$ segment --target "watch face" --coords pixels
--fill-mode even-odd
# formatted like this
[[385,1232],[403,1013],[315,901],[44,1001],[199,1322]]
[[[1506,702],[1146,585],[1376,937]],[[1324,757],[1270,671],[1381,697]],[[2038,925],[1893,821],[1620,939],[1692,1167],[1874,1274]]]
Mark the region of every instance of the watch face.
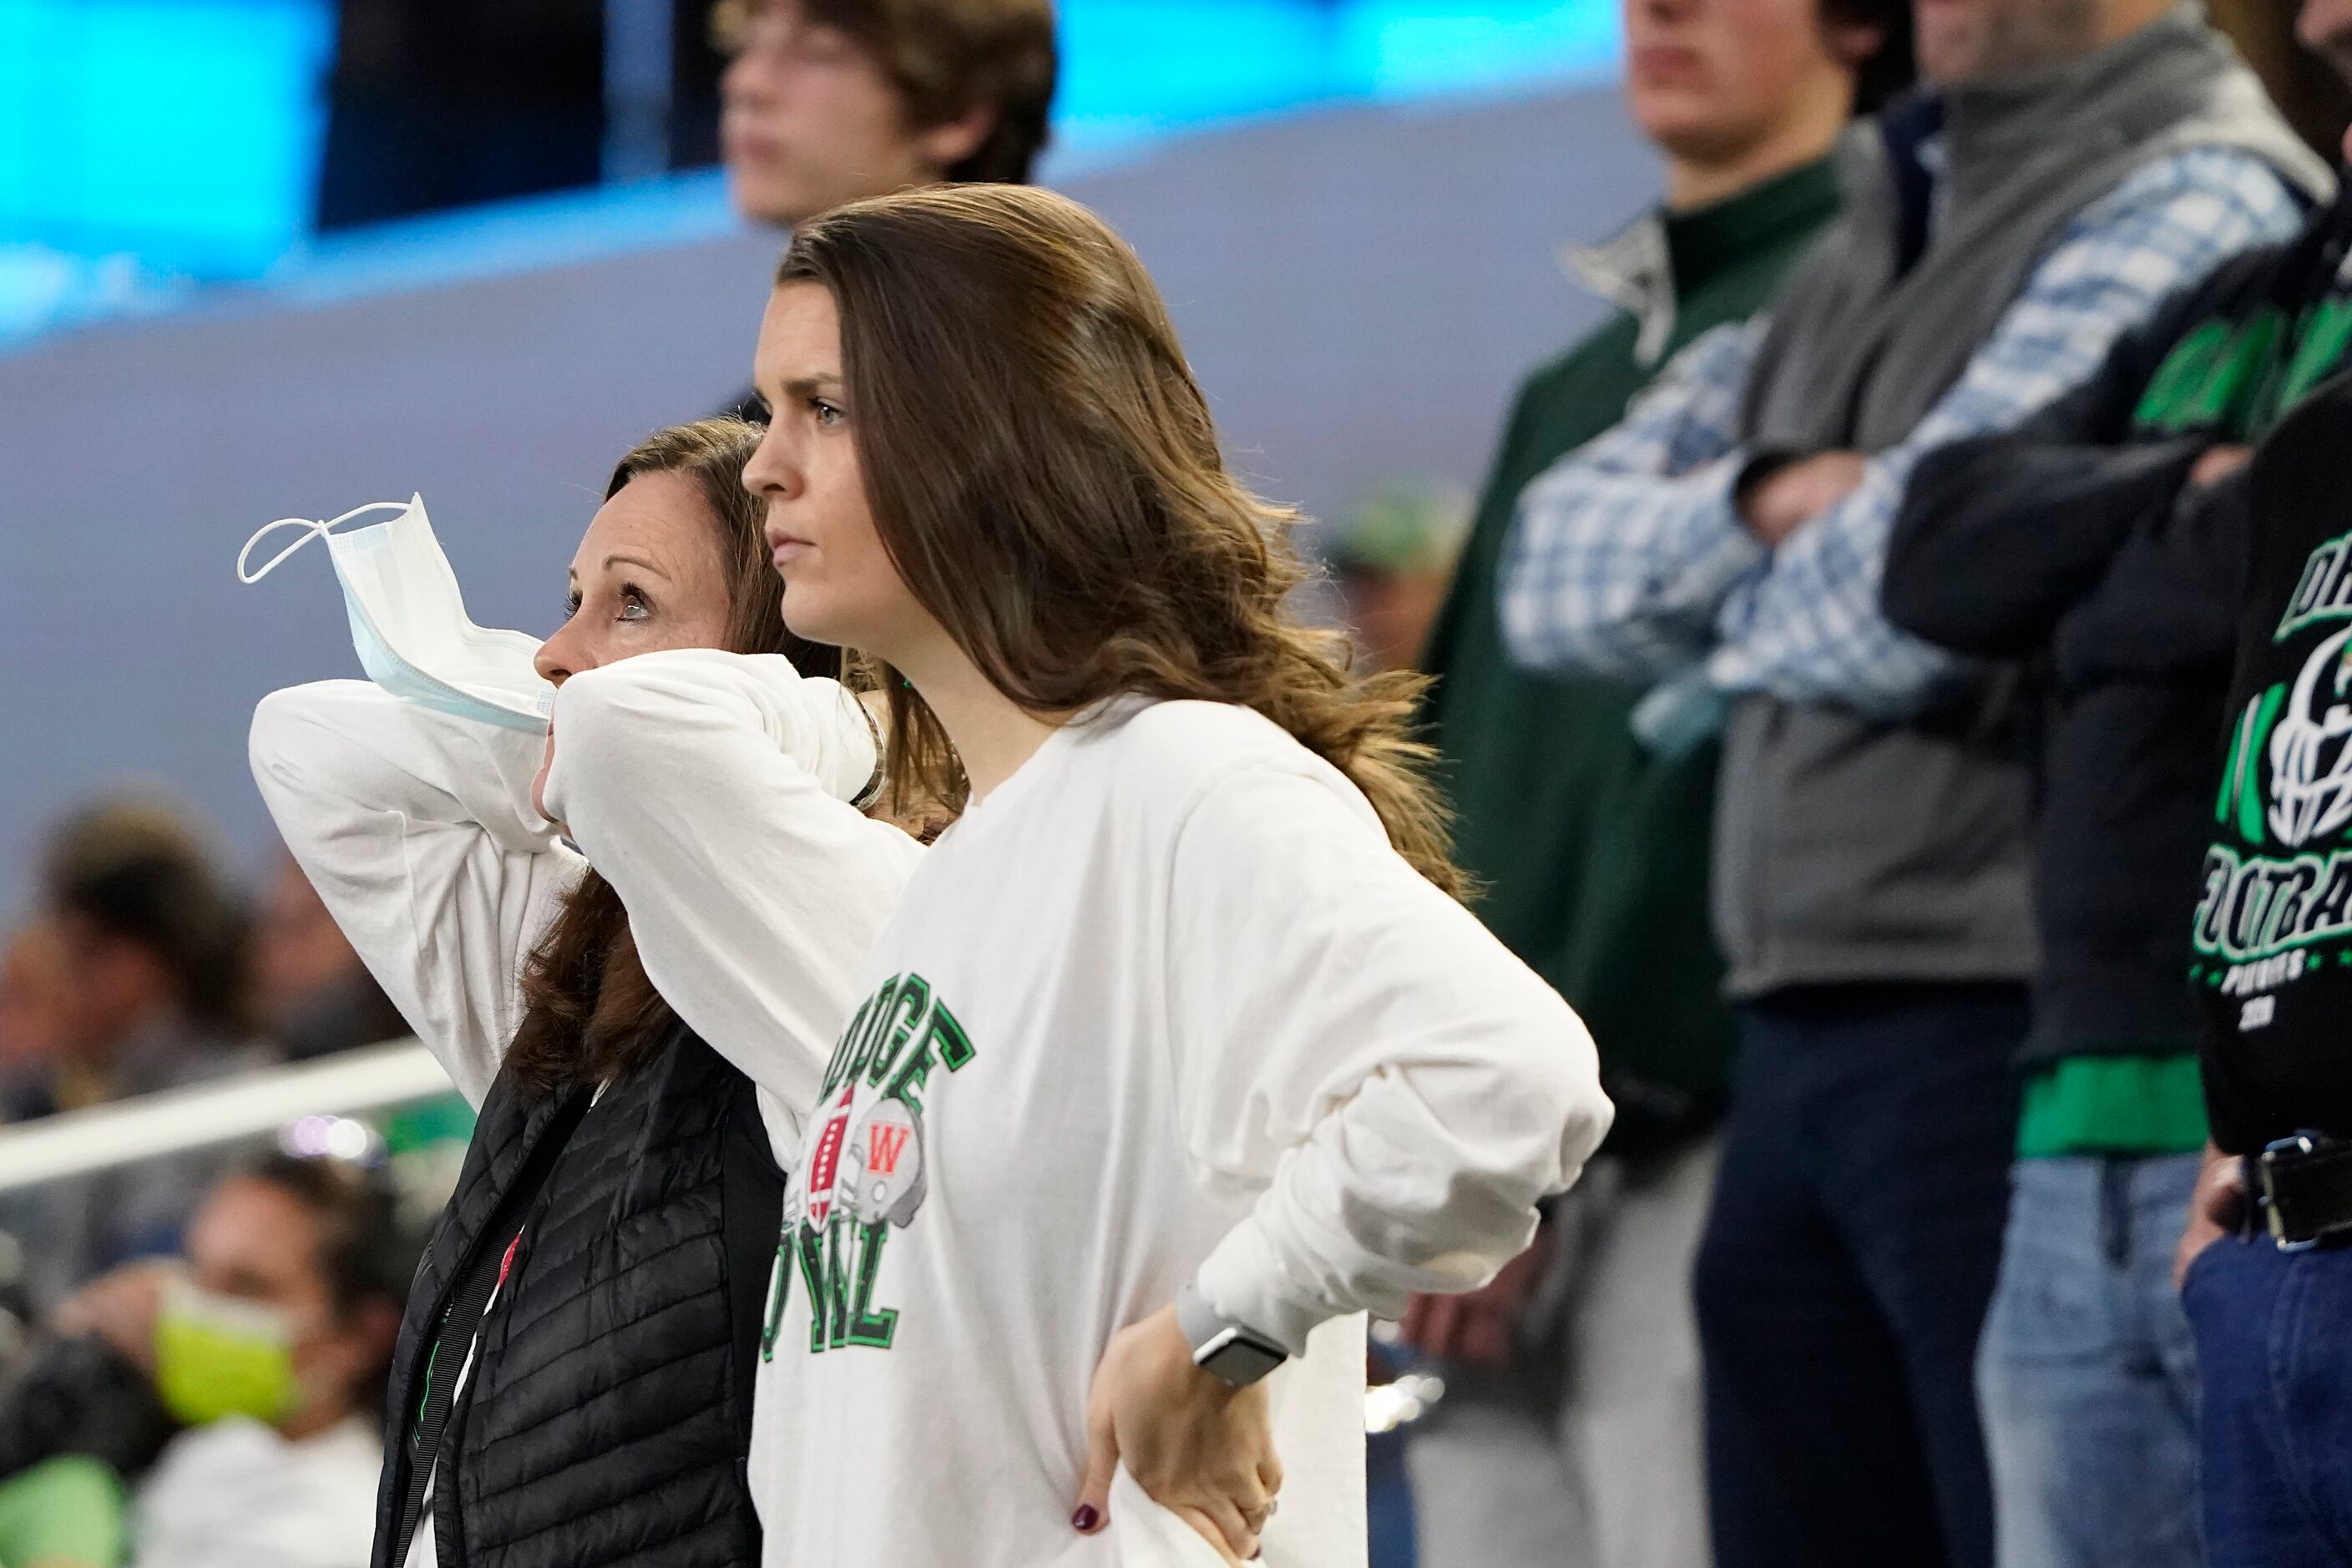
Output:
[[1238,1331],[1229,1330],[1200,1357],[1197,1364],[1237,1387],[1257,1382],[1287,1359],[1284,1352],[1242,1336]]

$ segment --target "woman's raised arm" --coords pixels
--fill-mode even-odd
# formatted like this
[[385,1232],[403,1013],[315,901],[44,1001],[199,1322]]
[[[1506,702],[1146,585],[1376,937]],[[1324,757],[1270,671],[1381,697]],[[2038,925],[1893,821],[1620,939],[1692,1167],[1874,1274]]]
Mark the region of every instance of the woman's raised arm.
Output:
[[530,785],[542,756],[542,737],[450,717],[394,698],[363,680],[315,683],[271,693],[256,709],[248,752],[257,784],[286,842],[372,973],[471,1103],[481,1104],[520,1019],[520,968],[584,867],[530,805]]
[[846,805],[874,775],[872,733],[852,698],[833,680],[802,679],[784,657],[681,649],[646,654],[571,677],[556,699],[554,758],[543,798],[623,900],[647,976],[685,1021],[796,1121],[808,1111],[872,943],[923,851],[911,837]]

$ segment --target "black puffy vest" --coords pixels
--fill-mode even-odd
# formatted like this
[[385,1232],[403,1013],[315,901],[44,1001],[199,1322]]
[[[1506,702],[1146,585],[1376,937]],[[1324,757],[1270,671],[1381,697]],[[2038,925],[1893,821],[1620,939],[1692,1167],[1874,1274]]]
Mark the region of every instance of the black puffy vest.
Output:
[[[478,1568],[590,1568],[614,1563],[693,1568],[757,1564],[761,1542],[745,1474],[760,1319],[781,1217],[782,1185],[748,1080],[684,1027],[656,1059],[612,1086],[581,1116],[523,1217],[523,1237],[495,1309],[482,1321],[479,1357],[443,1436],[433,1510],[439,1563]],[[484,1234],[551,1127],[560,1131],[593,1090],[523,1091],[502,1072],[485,1103],[456,1189],[412,1288],[393,1363],[386,1464],[379,1495],[374,1568],[390,1568],[410,1479],[410,1441],[427,1355],[465,1262],[477,1247],[505,1246],[512,1228]]]

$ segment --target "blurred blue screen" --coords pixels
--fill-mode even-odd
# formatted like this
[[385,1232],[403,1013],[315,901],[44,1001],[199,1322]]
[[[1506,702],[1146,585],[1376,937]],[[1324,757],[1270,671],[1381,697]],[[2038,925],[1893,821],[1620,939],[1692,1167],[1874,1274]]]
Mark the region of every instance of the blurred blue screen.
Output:
[[1065,68],[1056,112],[1057,136],[1088,152],[1220,121],[1334,100],[1393,100],[1502,89],[1613,70],[1621,49],[1618,0],[1065,0],[1061,7]]
[[331,58],[332,0],[0,0],[0,245],[33,245],[86,258],[129,252],[157,271],[204,279],[255,276],[273,262],[309,228],[323,124],[322,79]]
[[[180,283],[257,279],[310,237],[335,26],[333,0],[0,0],[0,342],[79,317],[102,314]],[[1619,50],[1617,0],[1062,0],[1064,87],[1057,107],[1057,149],[1082,158],[1122,155],[1172,133],[1325,101],[1399,100],[1499,89],[1612,70]]]

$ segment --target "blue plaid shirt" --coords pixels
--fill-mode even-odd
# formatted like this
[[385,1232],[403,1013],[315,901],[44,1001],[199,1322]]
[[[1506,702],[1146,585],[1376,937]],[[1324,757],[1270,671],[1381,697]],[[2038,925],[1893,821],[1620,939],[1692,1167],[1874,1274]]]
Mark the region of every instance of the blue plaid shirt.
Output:
[[1971,666],[1892,626],[1878,608],[1888,536],[1910,473],[1927,453],[1960,438],[2011,428],[2093,375],[2116,338],[2234,253],[2293,236],[2304,216],[2295,196],[2269,164],[2243,150],[2200,147],[2151,162],[2074,217],[1954,384],[1898,446],[1868,456],[1863,479],[1852,492],[1769,550],[1740,523],[1730,492],[1748,458],[1736,442],[1740,401],[1766,325],[1761,319],[1723,327],[1692,342],[1630,407],[1622,423],[1564,458],[1524,490],[1500,576],[1501,623],[1511,655],[1521,663],[1654,680],[1685,674],[1725,694],[1764,692],[1792,702],[1835,704],[1893,719],[1918,712]]

